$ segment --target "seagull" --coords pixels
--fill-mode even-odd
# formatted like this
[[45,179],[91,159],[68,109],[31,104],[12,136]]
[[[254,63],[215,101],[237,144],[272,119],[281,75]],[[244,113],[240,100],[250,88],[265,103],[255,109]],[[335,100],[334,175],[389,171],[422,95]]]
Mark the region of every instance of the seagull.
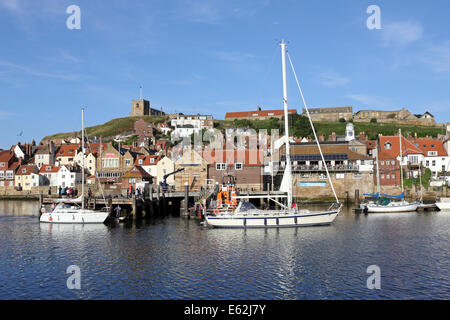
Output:
[[23,131],[21,131],[18,135],[18,136],[22,137]]

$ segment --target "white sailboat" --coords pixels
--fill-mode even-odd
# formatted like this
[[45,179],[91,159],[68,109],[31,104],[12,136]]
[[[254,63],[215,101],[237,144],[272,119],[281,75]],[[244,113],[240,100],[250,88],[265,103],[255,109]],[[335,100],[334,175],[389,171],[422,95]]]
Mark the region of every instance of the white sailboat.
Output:
[[[292,207],[292,175],[290,151],[288,123],[287,89],[286,82],[286,42],[280,42],[282,55],[283,95],[285,130],[286,158],[286,166],[281,187],[282,191],[286,191],[288,195],[282,196],[276,195],[277,198],[287,198],[287,205],[283,205],[276,200],[274,196],[239,196],[235,198],[242,200],[232,213],[221,213],[210,215],[205,215],[206,224],[212,227],[223,228],[259,228],[282,227],[298,227],[307,226],[328,225],[332,223],[340,212],[342,206],[337,197],[327,168],[325,164],[328,178],[334,194],[336,202],[325,211],[319,211],[301,210]],[[257,208],[249,202],[245,201],[253,198],[266,198],[276,203],[283,208],[280,210],[264,210]],[[325,162],[316,133],[305,102],[292,62],[289,57],[291,66],[311,124],[319,149],[324,165]]]
[[53,211],[47,212],[43,212],[40,218],[40,222],[44,223],[67,224],[79,224],[102,223],[108,218],[109,212],[105,211],[96,211],[85,208],[84,193],[84,174],[85,158],[84,135],[84,109],[82,109],[82,185],[81,196],[75,199],[56,199],[55,202],[57,204]]
[[[400,196],[394,196],[382,194],[380,192],[380,181],[379,176],[378,157],[378,153],[376,154],[377,170],[377,185],[378,191],[376,195],[372,195],[376,200],[371,202],[361,204],[360,207],[365,213],[384,213],[405,212],[409,212],[416,211],[420,204],[419,202],[409,202],[404,199],[403,173],[402,164],[403,154],[402,156],[401,131],[399,129],[400,151],[400,168],[401,186],[402,192]],[[390,198],[400,199],[400,201],[391,201],[387,199]]]
[[444,181],[442,185],[441,186],[440,190],[436,199],[436,203],[435,203],[439,210],[444,211],[450,211],[450,198],[448,197],[442,197],[443,186],[446,181],[447,181],[445,173],[448,171],[448,166],[450,165],[450,161],[447,165],[447,167],[444,172]]

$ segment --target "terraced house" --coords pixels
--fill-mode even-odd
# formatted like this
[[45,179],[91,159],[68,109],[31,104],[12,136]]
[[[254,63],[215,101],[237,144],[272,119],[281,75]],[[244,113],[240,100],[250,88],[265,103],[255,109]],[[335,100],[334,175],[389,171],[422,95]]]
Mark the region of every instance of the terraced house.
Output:
[[56,159],[58,166],[68,165],[70,166],[74,165],[75,161],[75,157],[77,153],[80,148],[80,145],[76,144],[64,144],[59,147],[59,148],[56,155]]
[[16,169],[19,167],[20,163],[19,159],[15,155],[15,153],[9,150],[0,151],[0,187],[14,187],[15,173]]
[[41,181],[40,179],[39,170],[37,166],[33,165],[21,165],[18,169],[15,175],[15,188],[20,189],[25,191],[29,191],[34,186],[39,186]]
[[96,169],[97,177],[101,179],[100,181],[113,183],[118,182],[123,173],[132,169],[134,165],[136,154],[128,150],[124,149],[120,151],[116,148],[110,143],[108,143],[105,149],[101,148],[101,152],[97,158]]

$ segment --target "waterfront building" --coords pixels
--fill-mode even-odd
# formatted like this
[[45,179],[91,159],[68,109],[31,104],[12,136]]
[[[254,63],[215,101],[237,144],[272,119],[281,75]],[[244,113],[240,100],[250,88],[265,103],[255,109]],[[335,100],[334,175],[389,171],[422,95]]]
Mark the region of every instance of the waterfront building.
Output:
[[[258,105],[257,110],[234,112],[227,112],[225,115],[225,120],[240,120],[244,119],[251,120],[264,120],[274,118],[280,119],[284,117],[284,109],[266,110],[262,110]],[[297,114],[297,109],[289,109],[287,114]]]
[[447,151],[445,150],[443,142],[441,140],[429,138],[415,138],[413,142],[415,146],[421,150],[423,154],[422,166],[430,169],[432,173],[436,176],[440,173],[444,173],[449,167],[449,157]]
[[111,184],[118,183],[120,178],[123,173],[132,169],[134,165],[136,154],[132,151],[121,148],[120,153],[117,148],[112,145],[112,143],[108,143],[105,149],[101,148],[99,156],[97,157],[96,166],[96,173],[101,182]]
[[153,177],[157,177],[157,165],[161,158],[161,156],[159,155],[150,155],[146,156],[137,156],[134,165],[140,167]]
[[206,149],[203,153],[203,157],[208,163],[208,182],[214,185],[217,183],[222,184],[225,175],[230,175],[234,177],[236,186],[239,190],[258,191],[263,190],[263,179],[264,155],[262,150],[238,150]]
[[21,160],[16,157],[14,152],[8,150],[0,151],[0,187],[14,187],[15,177],[15,171],[20,166]]
[[136,188],[136,184],[142,183],[143,182],[147,182],[151,184],[153,183],[154,177],[152,176],[140,166],[135,166],[130,170],[124,173],[120,178],[121,185],[121,189],[129,190],[129,189],[131,185],[134,191]]
[[33,165],[21,165],[17,170],[15,176],[15,181],[14,185],[16,189],[27,191],[30,191],[32,186],[33,186],[33,180],[36,184],[35,179],[36,178],[32,179],[32,174],[38,174],[39,170],[37,166]]
[[[396,156],[390,153],[386,152],[380,152],[378,156],[378,166],[380,173],[380,186],[400,186],[401,180],[401,176],[400,163]],[[375,171],[374,172],[374,180],[375,186],[377,182],[376,175],[376,164],[374,167]]]
[[[342,142],[324,142],[321,146],[326,165],[326,169],[323,164],[319,150],[316,143],[298,143],[291,146],[291,160],[293,179],[293,193],[295,197],[309,198],[313,199],[329,195],[330,187],[326,172],[327,168],[338,196],[343,197],[354,194],[355,190],[359,190],[360,194],[365,193],[372,193],[374,190],[373,175],[374,167],[374,160],[365,153],[358,153],[351,150],[348,143]],[[278,167],[276,161],[270,166],[271,161],[265,161],[265,172],[269,178],[265,180],[265,184],[270,181],[273,175],[274,187],[275,190],[280,182],[285,169],[285,145],[280,150],[279,157],[280,161]],[[277,172],[269,173],[272,168]],[[278,159],[275,154],[274,159]]]
[[413,172],[415,177],[418,173],[419,164],[422,164],[424,160],[424,155],[422,150],[411,141],[402,136],[401,138],[402,152],[402,159],[400,159],[400,140],[399,136],[379,136],[378,141],[379,151],[386,153],[395,158],[401,161],[401,165],[406,168]]
[[192,149],[186,149],[180,158],[175,161],[175,170],[182,168],[184,168],[184,170],[176,174],[175,185],[175,189],[178,191],[183,191],[186,182],[190,191],[199,191],[201,188],[206,186],[207,180],[207,172],[208,164],[206,160],[198,153]]
[[63,188],[67,187],[70,188],[82,183],[82,177],[81,168],[77,166],[70,166],[65,165],[61,166],[57,174],[57,186]]
[[[164,181],[164,175],[171,173],[175,171],[175,164],[170,157],[164,156],[157,162],[156,169],[156,181],[155,183],[159,184],[159,183]],[[176,177],[175,175],[171,175],[166,179],[166,183],[171,186],[174,186]]]
[[58,173],[60,168],[59,167],[55,165],[48,164],[46,165],[41,166],[39,173],[43,178],[43,185],[54,186],[58,186]]

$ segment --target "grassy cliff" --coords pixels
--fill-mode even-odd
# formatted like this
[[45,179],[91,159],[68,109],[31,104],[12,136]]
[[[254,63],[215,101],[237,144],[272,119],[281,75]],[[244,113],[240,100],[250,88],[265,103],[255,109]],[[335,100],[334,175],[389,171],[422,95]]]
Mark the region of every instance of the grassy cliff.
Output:
[[[96,137],[101,137],[106,141],[111,140],[115,136],[121,134],[128,134],[134,130],[134,122],[140,118],[148,122],[155,123],[160,123],[166,120],[168,117],[146,116],[141,117],[127,117],[114,119],[107,122],[101,125],[94,126],[86,128],[86,132],[89,137],[98,136]],[[73,132],[69,132],[65,133],[60,133],[48,136],[42,139],[46,141],[54,139],[63,139],[71,137],[73,134]],[[80,131],[77,133],[81,133],[81,129]]]

